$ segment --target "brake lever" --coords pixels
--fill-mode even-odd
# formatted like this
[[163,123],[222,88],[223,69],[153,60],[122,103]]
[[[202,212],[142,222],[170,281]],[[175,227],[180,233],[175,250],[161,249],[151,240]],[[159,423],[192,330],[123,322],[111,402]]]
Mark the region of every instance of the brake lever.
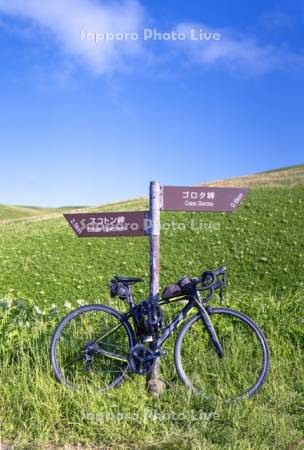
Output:
[[226,283],[225,284],[225,280],[224,277],[221,281],[221,283],[219,289],[219,297],[222,302],[224,300],[223,293],[223,287],[225,287]]
[[219,290],[219,297],[222,302],[224,300],[223,295],[223,287],[221,286]]

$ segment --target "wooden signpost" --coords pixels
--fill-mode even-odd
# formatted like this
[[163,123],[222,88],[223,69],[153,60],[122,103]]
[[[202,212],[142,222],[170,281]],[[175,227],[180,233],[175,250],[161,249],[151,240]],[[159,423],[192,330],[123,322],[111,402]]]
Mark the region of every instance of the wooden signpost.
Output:
[[[65,214],[64,216],[78,237],[94,237],[149,236],[149,298],[157,302],[159,295],[159,263],[160,241],[160,211],[183,211],[212,212],[233,212],[238,208],[248,192],[248,188],[204,187],[190,187],[162,186],[157,182],[150,182],[150,188],[149,211],[93,213]],[[163,389],[165,385],[159,378],[159,359],[157,359],[154,370],[150,376],[149,387],[154,394],[159,394]]]
[[[159,297],[159,265],[160,243],[160,211],[162,202],[161,193],[161,185],[157,182],[150,182],[150,194],[149,198],[150,216],[151,225],[150,238],[150,256],[149,271],[150,299],[157,301]],[[148,386],[151,393],[157,395],[165,389],[165,383],[160,378],[160,359],[157,358],[152,372],[149,377]]]

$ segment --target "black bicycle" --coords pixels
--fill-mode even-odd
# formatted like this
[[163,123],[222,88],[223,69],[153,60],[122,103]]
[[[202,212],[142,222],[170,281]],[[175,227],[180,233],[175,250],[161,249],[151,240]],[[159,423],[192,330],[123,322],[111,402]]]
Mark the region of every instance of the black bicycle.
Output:
[[[169,337],[185,319],[191,310],[197,312],[185,322],[176,339],[174,351],[175,364],[177,373],[182,382],[195,393],[211,398],[218,397],[225,400],[238,400],[253,396],[263,385],[267,377],[269,369],[269,350],[263,332],[255,322],[244,314],[225,307],[210,307],[209,302],[217,290],[222,299],[223,288],[226,284],[225,267],[213,271],[205,271],[200,278],[181,278],[178,282],[165,288],[159,301],[147,299],[135,305],[132,294],[132,286],[143,279],[114,276],[109,285],[112,298],[116,296],[130,304],[128,312],[122,313],[108,306],[99,304],[83,306],[69,313],[58,325],[52,338],[50,353],[52,367],[57,380],[66,386],[77,388],[84,385],[107,390],[118,386],[132,373],[146,375],[153,370],[156,359],[164,355],[163,346]],[[162,306],[177,301],[185,301],[186,303],[172,322],[165,326]]]

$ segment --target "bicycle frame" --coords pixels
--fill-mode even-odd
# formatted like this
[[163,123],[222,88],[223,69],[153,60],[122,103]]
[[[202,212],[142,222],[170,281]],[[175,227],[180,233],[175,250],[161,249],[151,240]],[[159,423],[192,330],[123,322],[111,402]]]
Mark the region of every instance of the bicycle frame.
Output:
[[[185,319],[190,311],[197,305],[197,300],[192,297],[183,297],[175,301],[189,300],[188,302],[178,314],[165,329],[161,335],[156,342],[152,344],[152,350],[154,351],[160,348],[166,341],[169,337],[178,327]],[[170,302],[163,301],[159,301],[159,305],[172,303]]]
[[[214,295],[214,290],[212,289],[209,295],[204,299],[205,304],[203,307],[203,302],[198,290],[196,290],[194,294],[190,296],[185,296],[179,300],[188,299],[188,302],[176,317],[167,327],[162,334],[154,344],[151,349],[155,351],[159,349],[169,337],[178,327],[184,320],[192,309],[196,307],[200,313],[202,321],[207,331],[212,342],[219,357],[223,358],[224,353],[221,345],[216,334],[216,332],[210,320],[208,312],[210,311],[207,301]],[[168,302],[161,301],[158,303],[163,304]]]
[[[210,309],[208,306],[207,302],[214,294],[214,289],[211,289],[209,294],[206,298],[202,299],[197,288],[193,294],[186,295],[171,301],[164,300],[160,300],[158,304],[162,305],[169,304],[177,301],[188,300],[187,304],[182,309],[178,314],[170,323],[159,337],[159,338],[151,343],[150,348],[153,352],[155,352],[160,349],[170,336],[179,326],[185,319],[191,310],[196,307],[200,313],[202,321],[207,331],[212,342],[219,357],[223,357],[224,353],[216,334],[215,330],[209,318],[208,312]],[[100,353],[111,358],[126,361],[128,360],[121,355],[117,355],[111,352],[100,349]],[[130,294],[129,303],[131,307],[128,313],[124,314],[124,320],[128,320],[132,315],[132,310],[134,306],[132,295]],[[102,339],[110,335],[120,328],[123,324],[119,324],[95,342],[101,342]]]

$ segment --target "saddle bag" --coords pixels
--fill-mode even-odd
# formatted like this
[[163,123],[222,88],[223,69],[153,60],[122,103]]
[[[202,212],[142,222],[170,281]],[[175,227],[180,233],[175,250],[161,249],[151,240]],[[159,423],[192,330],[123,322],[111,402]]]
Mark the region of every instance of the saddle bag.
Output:
[[113,279],[109,284],[108,286],[109,288],[111,297],[115,297],[118,296],[121,300],[125,300],[127,299],[129,294],[129,290],[128,286],[124,284]]

